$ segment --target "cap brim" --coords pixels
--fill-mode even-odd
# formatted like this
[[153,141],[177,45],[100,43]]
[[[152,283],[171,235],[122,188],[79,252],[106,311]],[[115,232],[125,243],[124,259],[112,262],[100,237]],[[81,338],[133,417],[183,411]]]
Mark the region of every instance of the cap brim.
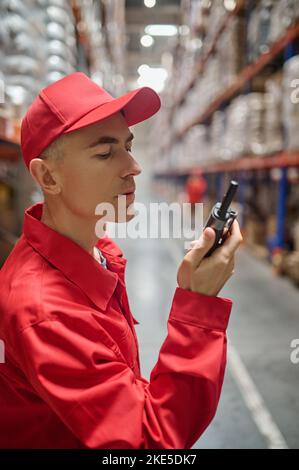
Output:
[[70,127],[65,130],[64,133],[68,133],[95,123],[110,116],[118,111],[123,110],[125,119],[128,125],[131,126],[141,122],[151,117],[160,109],[161,105],[160,97],[154,90],[149,87],[141,87],[98,107],[89,112]]

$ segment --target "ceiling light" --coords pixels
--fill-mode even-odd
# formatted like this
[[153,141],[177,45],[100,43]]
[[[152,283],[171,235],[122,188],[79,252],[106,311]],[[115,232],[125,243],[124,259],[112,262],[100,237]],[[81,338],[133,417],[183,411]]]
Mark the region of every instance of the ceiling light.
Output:
[[154,89],[155,91],[160,92],[164,89],[165,81],[168,76],[167,70],[161,67],[150,67],[144,64],[138,68],[138,72],[140,73],[140,77],[138,79],[138,86],[148,86]]
[[202,40],[199,38],[195,38],[190,41],[190,49],[194,51],[196,51],[202,48],[203,44]]
[[190,29],[188,25],[183,25],[179,26],[179,34],[183,36],[188,35],[190,33]]
[[178,30],[176,26],[171,24],[167,25],[163,24],[152,24],[154,25],[149,25],[145,27],[145,33],[150,35],[153,36],[173,36],[177,35]]
[[151,47],[153,45],[154,41],[154,40],[151,35],[145,34],[147,35],[143,35],[140,40],[142,46],[145,47]]
[[149,65],[145,64],[143,64],[138,67],[138,71],[139,75],[143,75],[147,73],[148,72],[150,68]]
[[224,6],[226,9],[226,10],[230,11],[234,11],[236,7],[236,0],[224,0]]
[[155,6],[156,4],[156,0],[144,0],[144,4],[147,8],[151,8]]

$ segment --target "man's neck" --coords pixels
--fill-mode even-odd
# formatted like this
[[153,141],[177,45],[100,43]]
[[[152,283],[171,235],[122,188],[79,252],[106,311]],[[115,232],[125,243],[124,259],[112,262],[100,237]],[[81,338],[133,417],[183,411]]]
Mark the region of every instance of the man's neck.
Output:
[[45,201],[43,205],[43,210],[41,220],[43,223],[62,235],[69,238],[86,250],[89,254],[93,255],[93,249],[96,244],[98,239],[95,234],[95,221],[91,222],[75,215],[60,205],[56,204],[54,208],[53,204],[50,205]]

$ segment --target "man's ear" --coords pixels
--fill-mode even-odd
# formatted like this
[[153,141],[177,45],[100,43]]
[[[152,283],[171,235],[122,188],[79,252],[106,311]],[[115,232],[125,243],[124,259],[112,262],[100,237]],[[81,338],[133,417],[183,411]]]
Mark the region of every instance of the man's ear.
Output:
[[60,193],[61,187],[54,174],[54,172],[51,168],[48,162],[40,158],[35,158],[30,161],[29,170],[33,178],[43,191],[45,193],[52,195],[56,195]]

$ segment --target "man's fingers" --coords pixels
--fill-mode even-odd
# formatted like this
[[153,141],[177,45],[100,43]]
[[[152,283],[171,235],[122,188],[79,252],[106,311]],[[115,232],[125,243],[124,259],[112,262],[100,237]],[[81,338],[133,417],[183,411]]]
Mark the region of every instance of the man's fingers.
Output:
[[197,266],[202,259],[212,246],[215,240],[215,231],[210,227],[206,227],[198,240],[192,243],[192,249],[185,255],[185,259],[192,263],[193,266]]
[[235,252],[240,245],[243,240],[238,222],[235,219],[230,230],[232,232],[231,233],[227,238],[223,244],[219,249],[220,250],[221,250],[223,254],[229,258],[233,256]]

